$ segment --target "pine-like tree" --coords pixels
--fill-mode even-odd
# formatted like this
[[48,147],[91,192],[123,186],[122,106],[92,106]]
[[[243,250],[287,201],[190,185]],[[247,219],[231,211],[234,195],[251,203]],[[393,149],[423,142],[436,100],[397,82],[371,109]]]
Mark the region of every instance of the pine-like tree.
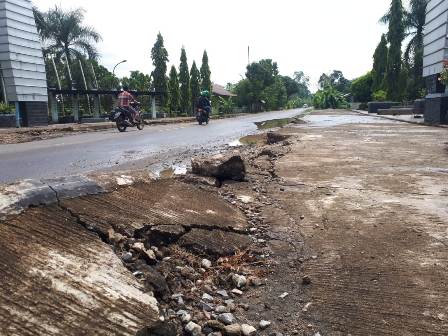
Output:
[[207,53],[208,52],[204,51],[202,61],[202,65],[200,70],[201,78],[201,88],[204,90],[208,90],[211,94],[211,73],[210,68],[208,62],[209,62]]
[[179,111],[179,102],[180,98],[178,74],[175,66],[173,65],[170,70],[168,86],[169,90],[169,111],[171,116],[173,116],[175,112]]
[[373,79],[372,90],[374,92],[383,89],[385,75],[387,67],[388,48],[387,43],[386,35],[383,34],[380,42],[375,51],[373,58],[374,58],[372,75]]
[[151,55],[153,63],[154,69],[152,73],[154,89],[158,92],[162,92],[166,94],[161,98],[161,104],[164,108],[167,104],[167,98],[166,93],[168,90],[167,79],[166,75],[167,69],[167,63],[169,60],[167,51],[164,46],[164,41],[162,36],[160,32],[158,33],[157,39],[151,51]]
[[182,48],[181,52],[179,72],[180,96],[180,108],[181,112],[185,114],[189,114],[190,110],[191,101],[190,84],[190,77],[185,48]]
[[403,88],[400,85],[400,76],[402,65],[402,52],[401,50],[404,37],[404,10],[401,0],[392,0],[390,11],[388,36],[388,41],[390,45],[388,53],[387,68],[385,78],[385,88],[389,99],[394,100],[401,100]]
[[190,82],[191,94],[192,110],[194,111],[195,106],[197,98],[200,96],[200,90],[201,92],[200,83],[200,73],[196,65],[195,61],[193,61],[193,62],[190,73]]

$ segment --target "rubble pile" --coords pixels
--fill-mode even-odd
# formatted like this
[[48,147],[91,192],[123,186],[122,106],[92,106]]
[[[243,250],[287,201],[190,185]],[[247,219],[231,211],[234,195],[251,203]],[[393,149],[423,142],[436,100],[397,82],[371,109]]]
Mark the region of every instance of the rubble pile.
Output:
[[[253,196],[235,194],[227,181],[246,179],[246,165],[241,154],[234,152],[230,155],[221,155],[210,158],[192,158],[192,173],[181,179],[185,182],[199,185],[203,188],[217,191],[222,198],[242,211],[248,220],[250,227],[245,234],[220,230],[211,230],[207,235],[201,229],[178,225],[158,225],[135,233],[136,238],[115,242],[114,248],[125,264],[145,285],[147,290],[153,293],[158,300],[161,313],[161,322],[143,335],[206,335],[211,336],[254,335],[258,332],[270,328],[271,321],[261,320],[256,324],[250,325],[241,318],[245,311],[250,310],[251,306],[240,301],[253,288],[265,285],[262,270],[268,271],[266,243],[266,232],[261,214],[263,206],[272,204],[259,178],[248,178]],[[244,153],[244,158],[252,169],[259,169],[257,162],[264,161],[270,163],[258,172],[264,180],[273,180],[273,161],[285,154],[285,148],[281,143],[265,147],[247,149]],[[232,241],[237,241],[237,246],[232,246]],[[219,185],[210,179],[218,179]],[[202,178],[209,178],[205,183]]]

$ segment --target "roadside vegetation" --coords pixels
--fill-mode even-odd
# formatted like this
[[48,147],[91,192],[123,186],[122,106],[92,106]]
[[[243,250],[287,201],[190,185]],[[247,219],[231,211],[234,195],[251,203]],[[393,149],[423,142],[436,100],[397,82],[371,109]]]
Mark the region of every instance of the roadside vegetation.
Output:
[[[88,90],[94,89],[105,90],[117,90],[123,85],[128,86],[130,90],[143,91],[155,91],[164,93],[158,102],[164,111],[168,112],[171,116],[190,115],[193,110],[194,103],[201,90],[212,90],[211,74],[207,52],[204,50],[200,71],[194,61],[190,71],[188,65],[186,49],[182,48],[182,56],[179,63],[179,68],[173,66],[176,71],[170,71],[169,78],[167,74],[169,59],[169,55],[164,45],[163,35],[159,32],[151,52],[151,59],[154,69],[152,73],[146,74],[137,70],[131,71],[130,76],[120,78],[100,63],[100,54],[97,48],[97,43],[101,41],[101,35],[93,28],[84,24],[84,10],[80,8],[71,10],[65,10],[57,6],[43,13],[34,7],[34,13],[37,26],[43,45],[43,50],[46,66],[47,80],[49,88]],[[102,108],[107,111],[112,108],[113,98],[105,96],[102,100]],[[149,107],[149,98],[143,98],[143,102],[143,106]],[[84,110],[88,110],[88,102],[84,100]]]
[[425,97],[426,92],[423,76],[423,31],[425,23],[426,9],[429,0],[411,0],[407,9],[403,5],[402,0],[392,0],[390,7],[380,21],[388,26],[388,32],[382,36],[373,56],[373,70],[354,80],[351,87],[351,91],[355,101],[365,103],[371,100],[383,101],[388,100],[400,102],[406,102]]
[[280,75],[278,64],[270,59],[263,59],[258,62],[254,62],[248,65],[246,71],[246,77],[234,85],[228,83],[228,88],[236,94],[235,104],[240,107],[250,112],[257,112],[265,110],[276,110],[286,108],[299,108],[311,101],[311,93],[309,88],[310,82],[309,78],[301,70],[294,73],[293,77],[285,76]]

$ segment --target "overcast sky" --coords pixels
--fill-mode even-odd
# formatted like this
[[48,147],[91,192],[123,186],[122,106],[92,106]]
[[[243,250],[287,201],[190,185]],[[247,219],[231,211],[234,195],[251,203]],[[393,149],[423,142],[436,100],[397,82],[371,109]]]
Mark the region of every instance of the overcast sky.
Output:
[[390,0],[227,0],[220,1],[178,0],[150,1],[146,0],[32,0],[42,11],[57,5],[65,9],[81,7],[86,10],[86,24],[93,26],[104,37],[99,46],[102,64],[111,70],[115,64],[124,59],[129,61],[118,67],[116,73],[121,76],[128,75],[130,70],[139,70],[149,74],[152,70],[150,51],[160,30],[163,35],[171,64],[179,65],[180,49],[185,46],[190,67],[194,59],[200,67],[203,49],[208,51],[213,82],[224,85],[229,82],[236,82],[244,75],[247,62],[247,47],[250,46],[250,61],[256,61],[266,57],[278,62],[281,74],[293,76],[294,71],[301,70],[311,77],[313,87],[322,73],[334,69],[341,70],[349,80],[359,76],[371,69],[373,52],[386,28],[377,22],[390,5]]

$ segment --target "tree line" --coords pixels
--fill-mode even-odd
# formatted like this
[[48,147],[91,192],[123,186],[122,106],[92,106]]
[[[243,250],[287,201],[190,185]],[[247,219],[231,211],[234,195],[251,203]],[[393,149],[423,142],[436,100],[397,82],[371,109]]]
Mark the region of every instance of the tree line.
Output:
[[[80,8],[66,11],[57,6],[43,13],[34,7],[34,13],[36,24],[43,46],[48,86],[52,88],[67,89],[101,89],[105,90],[118,89],[120,85],[127,86],[132,90],[145,91],[150,91],[154,90],[162,94],[159,103],[163,109],[173,115],[180,113],[186,115],[192,113],[196,99],[202,90],[212,91],[211,74],[207,52],[203,53],[202,63],[199,70],[195,61],[189,70],[186,51],[182,46],[179,70],[174,65],[167,76],[167,65],[170,59],[160,32],[151,51],[151,58],[154,69],[151,74],[146,74],[139,71],[132,71],[129,77],[119,78],[99,63],[99,54],[96,45],[102,39],[99,33],[93,28],[83,24],[85,11]],[[107,110],[111,108],[113,103],[113,97],[105,97],[102,101],[103,107]],[[149,105],[148,101],[143,104]]]
[[288,76],[283,76],[279,74],[278,64],[270,59],[264,59],[257,62],[253,62],[247,66],[245,77],[236,84],[228,84],[228,88],[237,95],[234,103],[238,106],[246,108],[250,112],[258,112],[262,110],[274,110],[286,108],[296,108],[301,107],[309,101],[311,94],[309,87],[309,78],[301,71],[295,72],[292,78]]
[[[373,67],[370,72],[353,81],[352,86],[353,97],[357,101],[364,102],[375,100],[411,101],[425,96],[425,85],[423,77],[423,45],[424,29],[428,0],[410,0],[408,9],[403,6],[402,0],[392,0],[389,9],[380,21],[388,26],[387,34],[383,34],[373,56]],[[406,40],[407,42],[403,51],[403,44]]]

